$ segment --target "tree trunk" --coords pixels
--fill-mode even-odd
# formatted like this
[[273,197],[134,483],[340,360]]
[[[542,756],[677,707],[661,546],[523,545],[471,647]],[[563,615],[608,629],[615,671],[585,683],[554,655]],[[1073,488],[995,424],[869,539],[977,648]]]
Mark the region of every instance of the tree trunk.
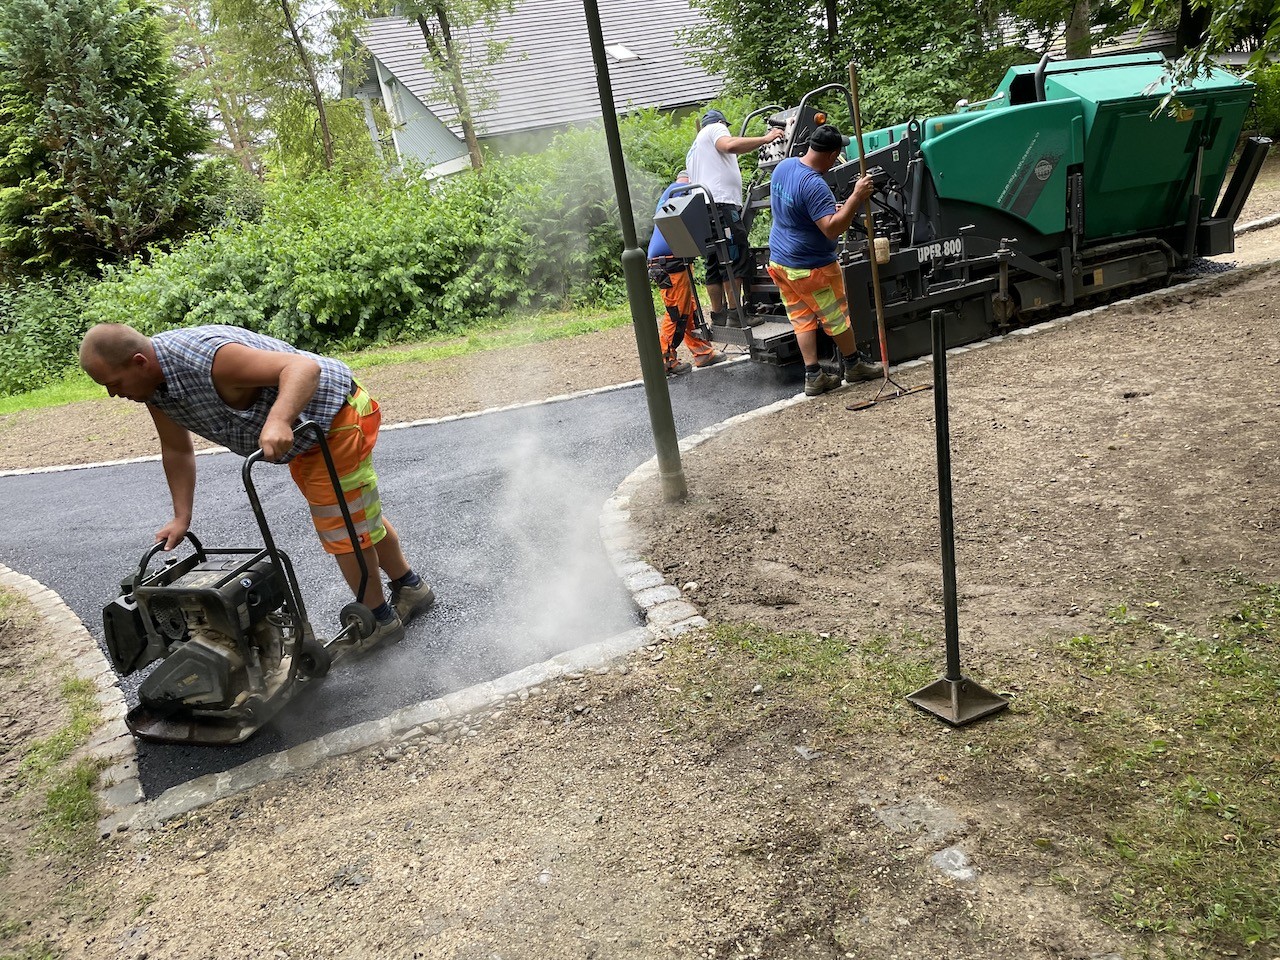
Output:
[[1072,59],[1088,57],[1091,53],[1092,47],[1089,0],[1077,0],[1066,27],[1065,40],[1067,56]]
[[427,20],[422,14],[416,18],[431,56],[439,70],[444,72],[448,82],[472,167],[477,170],[482,170],[484,163],[474,126],[469,97],[458,52],[454,45],[448,14],[442,5],[436,4],[434,8],[434,16],[439,25],[440,35],[438,40]]
[[1181,56],[1189,49],[1197,46],[1204,40],[1209,26],[1211,11],[1207,5],[1194,8],[1188,0],[1181,0],[1178,25],[1176,33],[1177,54]]
[[327,119],[327,113],[322,95],[311,59],[298,32],[293,14],[288,0],[278,0],[285,18],[294,44],[305,70],[318,114],[326,169],[332,169],[334,157],[332,142]]
[[[192,39],[192,47],[204,74],[209,94],[217,111],[232,152],[244,170],[258,178],[262,178],[261,166],[249,134],[244,110],[233,93],[229,93],[218,79],[214,56],[209,46],[201,39]],[[177,7],[184,17],[193,38],[201,38],[212,31],[212,23],[207,29],[189,3],[177,3]]]

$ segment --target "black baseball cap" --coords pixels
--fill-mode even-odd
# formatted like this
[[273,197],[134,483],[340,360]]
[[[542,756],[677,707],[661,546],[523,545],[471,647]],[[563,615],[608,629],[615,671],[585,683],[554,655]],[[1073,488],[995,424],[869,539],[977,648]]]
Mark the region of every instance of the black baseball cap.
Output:
[[710,109],[701,117],[701,126],[706,126],[713,123],[721,123],[727,125],[728,121],[724,114],[718,110],[714,109]]
[[837,128],[830,124],[825,124],[818,127],[809,138],[809,148],[822,152],[834,152],[849,144],[850,138],[841,134]]

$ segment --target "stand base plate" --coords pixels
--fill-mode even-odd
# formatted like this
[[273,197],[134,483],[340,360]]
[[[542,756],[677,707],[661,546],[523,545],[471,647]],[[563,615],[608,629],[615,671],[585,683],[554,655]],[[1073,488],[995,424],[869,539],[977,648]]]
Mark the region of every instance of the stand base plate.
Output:
[[999,712],[1009,706],[1008,700],[963,677],[958,680],[949,680],[944,677],[908,695],[906,699],[919,708],[938,717],[953,726],[959,727]]

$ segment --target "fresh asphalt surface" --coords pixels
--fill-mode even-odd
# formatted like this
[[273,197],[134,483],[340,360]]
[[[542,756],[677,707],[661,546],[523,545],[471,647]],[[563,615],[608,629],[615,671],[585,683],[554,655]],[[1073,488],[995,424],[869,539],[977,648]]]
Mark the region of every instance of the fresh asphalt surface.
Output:
[[[410,561],[434,586],[439,600],[431,613],[411,624],[401,645],[336,663],[330,674],[245,744],[221,748],[138,743],[140,778],[148,798],[180,783],[497,676],[636,626],[642,621],[603,553],[597,526],[600,507],[629,472],[655,454],[644,392],[637,386],[580,398],[382,433],[375,457],[386,516],[396,525]],[[170,516],[170,501],[158,461],[1,478],[0,561],[54,589],[102,643],[102,612]],[[315,538],[304,504],[285,469],[260,463],[253,476],[278,547],[291,556],[315,633],[325,639],[337,631],[339,610],[352,597]],[[802,385],[799,364],[783,370],[740,362],[669,380],[678,434],[683,437],[737,414],[795,395]],[[241,458],[225,453],[199,457],[194,531],[206,548],[258,547],[261,543],[241,480]],[[132,705],[140,675],[120,680]]]

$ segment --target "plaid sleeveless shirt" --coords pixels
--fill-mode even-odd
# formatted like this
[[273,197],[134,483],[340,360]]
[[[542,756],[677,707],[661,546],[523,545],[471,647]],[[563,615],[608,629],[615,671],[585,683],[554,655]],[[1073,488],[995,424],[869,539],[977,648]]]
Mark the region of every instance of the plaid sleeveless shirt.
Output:
[[[150,338],[165,380],[147,402],[187,429],[246,457],[258,449],[260,433],[279,392],[277,387],[263,387],[251,407],[241,411],[228,406],[218,394],[211,377],[215,353],[226,344],[235,343],[262,350],[300,354],[316,361],[322,369],[315,394],[301,413],[302,420],[314,420],[325,433],[353,389],[352,371],[342,362],[297,349],[280,340],[232,326],[210,325],[162,332]],[[313,435],[299,435],[281,463],[289,461],[316,445]]]

